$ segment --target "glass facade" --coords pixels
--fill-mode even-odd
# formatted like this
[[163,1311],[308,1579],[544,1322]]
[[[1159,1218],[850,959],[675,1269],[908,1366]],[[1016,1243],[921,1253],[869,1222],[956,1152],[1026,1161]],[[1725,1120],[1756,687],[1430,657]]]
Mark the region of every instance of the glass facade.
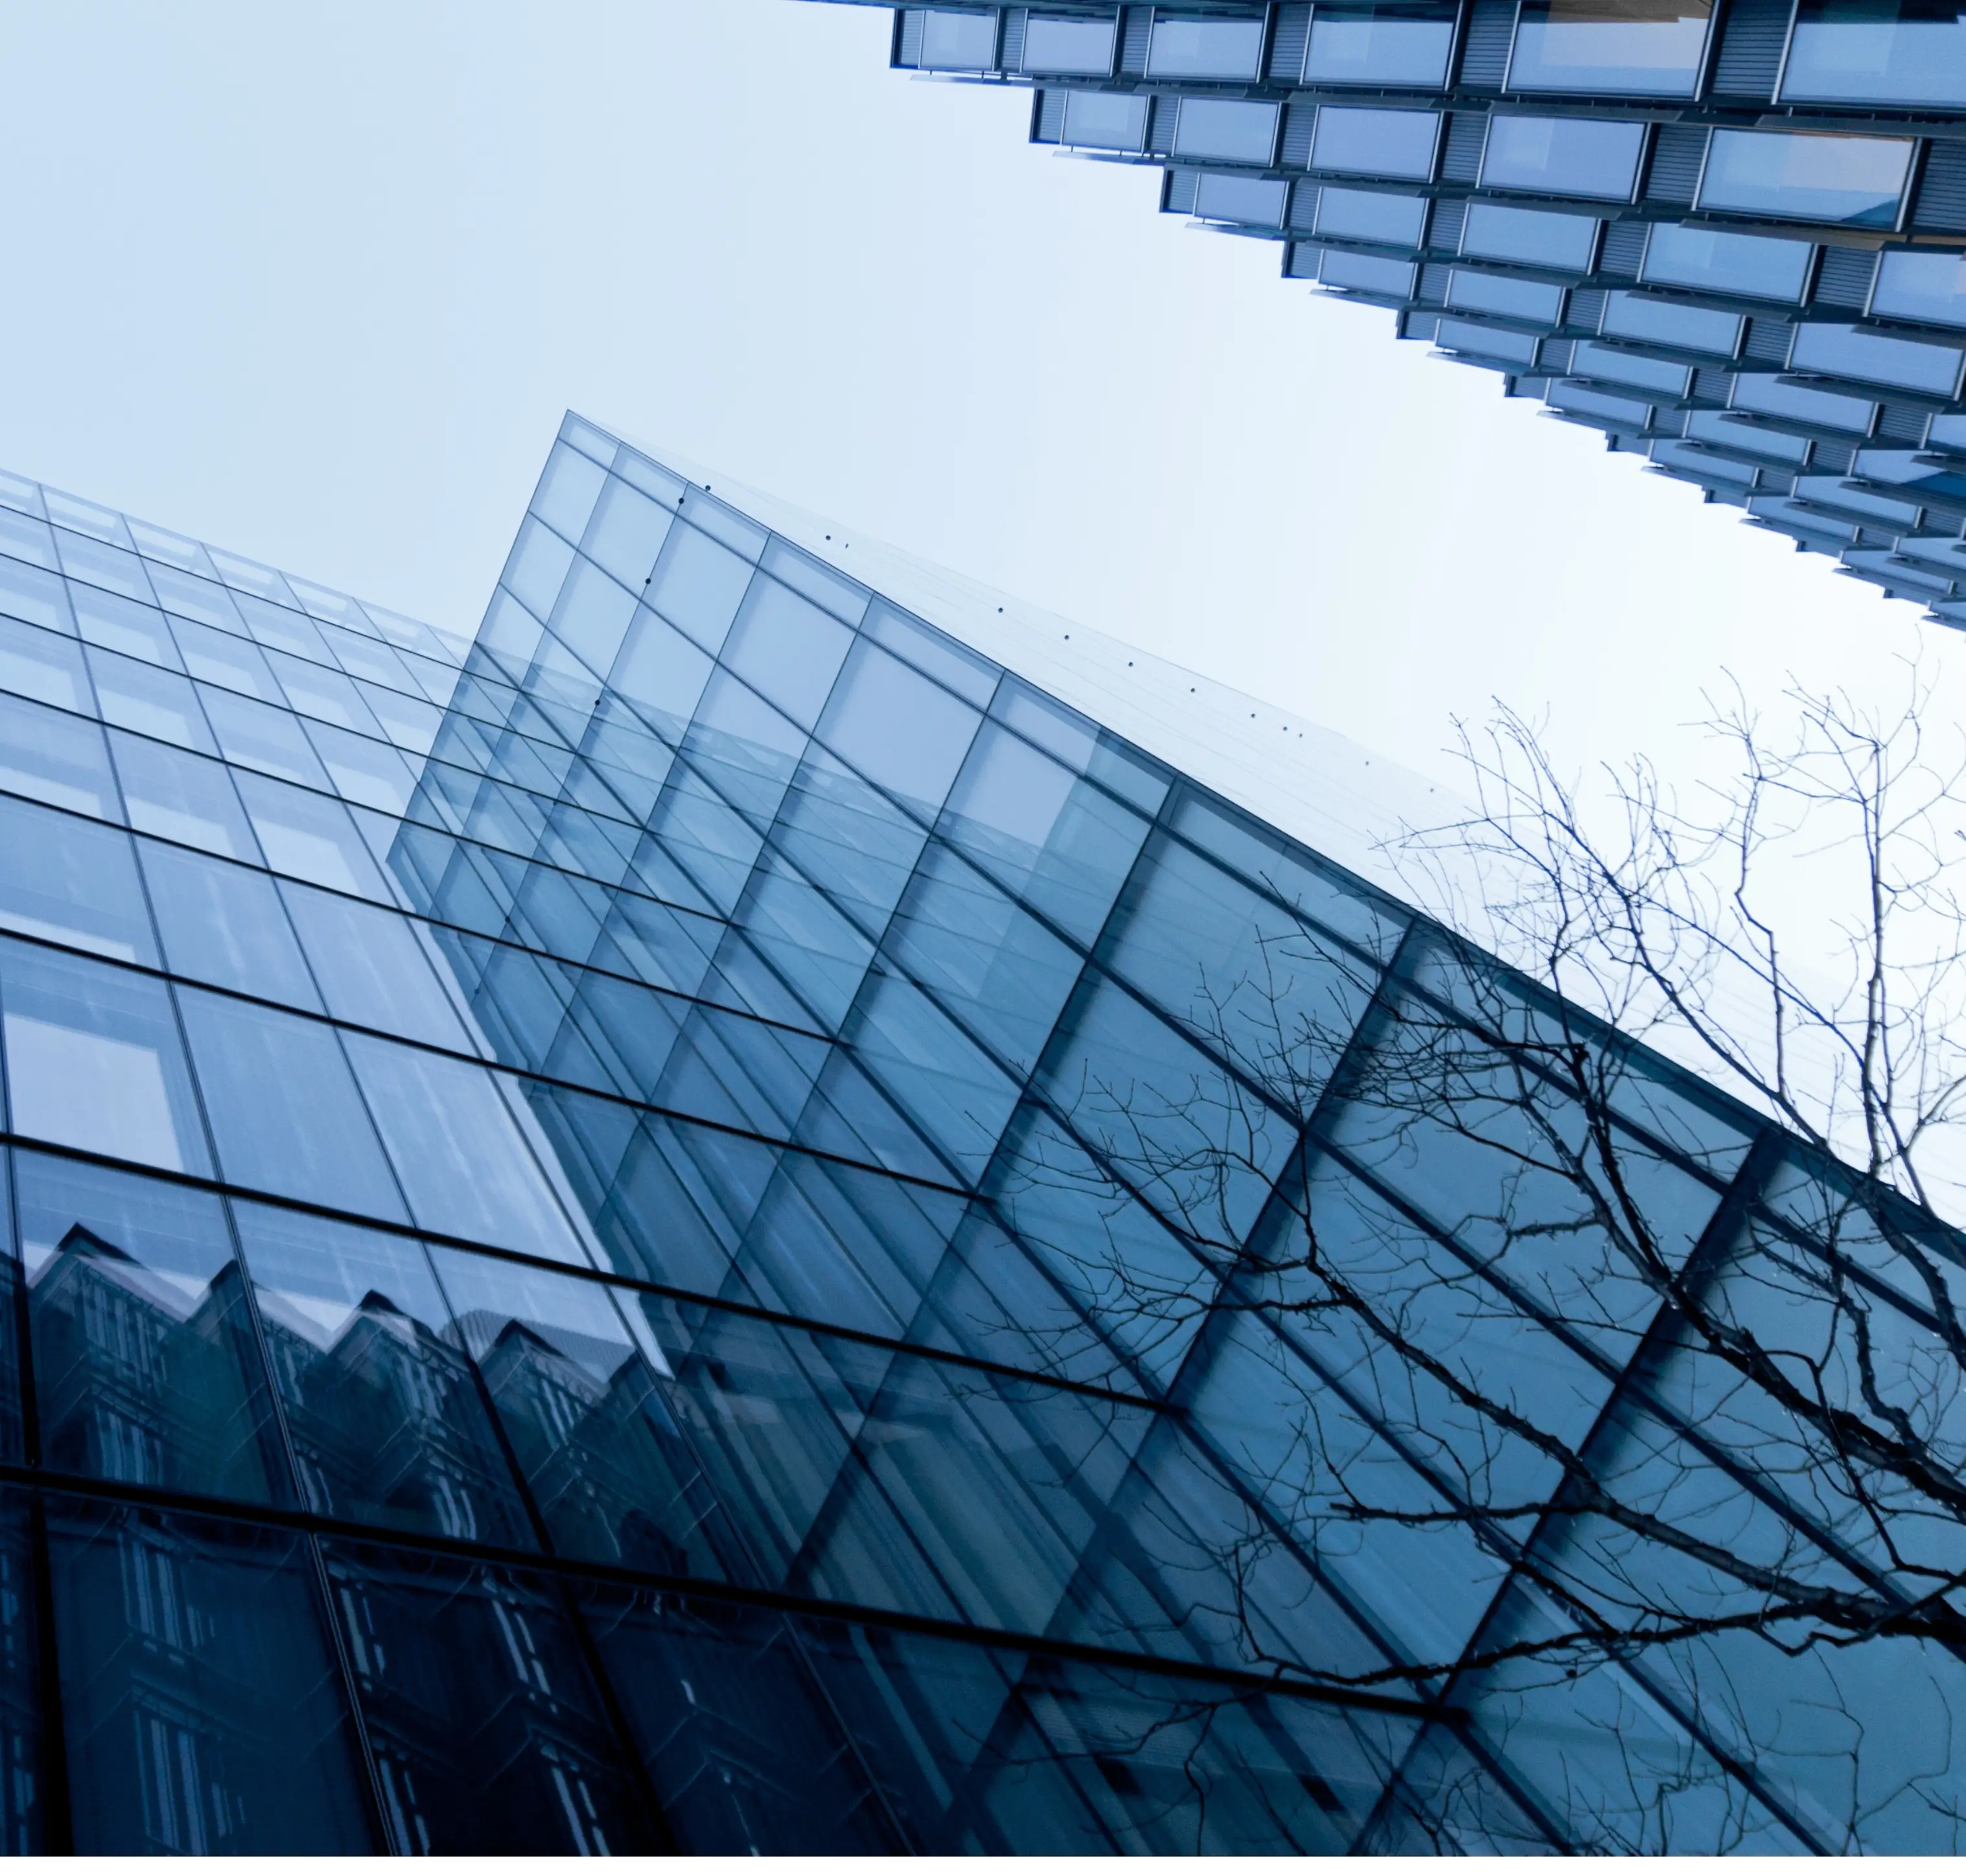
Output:
[[[1661,1336],[1651,1294],[1535,1226],[1502,1258],[1494,1220],[1523,1199],[1509,1156],[1387,1127],[1389,1011],[1538,1007],[1534,993],[1379,892],[645,455],[569,415],[472,643],[13,477],[0,483],[0,982],[7,1305],[0,1318],[0,1828],[23,1851],[746,1852],[1953,1848],[1961,1771],[1939,1716],[1966,1689],[1943,1639],[1820,1652],[1723,1636],[1541,1682],[1506,1665],[1513,1641],[1559,1620],[1565,1583],[1665,1564],[1571,1514],[1511,1525],[1480,1508],[1535,1475],[1518,1433],[1493,1449],[1439,1388],[1445,1362],[1557,1429],[1594,1423],[1636,1455],[1682,1448],[1738,1546],[1815,1545],[1883,1597],[1911,1593],[1848,1517],[1800,1501],[1781,1456],[1715,1404],[1711,1362]],[[1652,1059],[1629,1051],[1617,1122],[1677,1258],[1751,1295],[1755,1259],[1713,1252],[1751,1210],[1806,1249],[1829,1181],[1794,1144]],[[1313,1219],[1324,1256],[1384,1301],[1385,1334],[1245,1306],[1240,1285]],[[1893,1363],[1916,1368],[1931,1326],[1884,1272]],[[1369,1490],[1416,1520],[1359,1524],[1336,1498]]]
[[[965,32],[978,50],[965,75],[1031,85],[1034,142],[1125,155],[1164,169],[1162,209],[1280,246],[1284,276],[1394,311],[1399,334],[1500,375],[1505,387],[1681,480],[1949,625],[1966,628],[1966,505],[1950,496],[1966,455],[1958,367],[1966,349],[1966,15],[1910,0],[1219,0],[1204,8],[1059,0],[998,6],[894,7],[894,64],[935,69],[934,48]],[[1078,64],[1034,63],[1028,51],[1071,37],[1090,49]]]

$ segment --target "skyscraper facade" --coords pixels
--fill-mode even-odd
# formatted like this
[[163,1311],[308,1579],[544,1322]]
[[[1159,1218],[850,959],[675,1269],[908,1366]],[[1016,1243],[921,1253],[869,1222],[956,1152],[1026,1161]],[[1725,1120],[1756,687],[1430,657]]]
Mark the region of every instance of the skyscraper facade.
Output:
[[1209,0],[1162,6],[1038,0],[1027,6],[895,8],[892,58],[896,66],[1030,86],[1033,141],[1163,169],[1162,210],[1278,245],[1284,276],[1394,312],[1399,334],[1498,375],[1504,388],[1634,454],[1950,625],[1966,624],[1966,21],[1907,0]]
[[[1833,1475],[1803,1463],[1819,1422],[1685,1327],[1709,1318],[1823,1331],[1841,1436],[1864,1410],[1845,1359],[1856,1336],[1884,1406],[1916,1417],[1945,1359],[1951,1233],[1853,1185],[1779,1130],[1551,999],[1304,845],[857,579],[846,537],[778,527],[569,415],[476,638],[469,643],[15,477],[0,491],[0,965],[10,1233],[0,1338],[0,1824],[16,1851],[985,1851],[1955,1848],[1962,1787],[1942,1485],[1853,1450]],[[1877,1633],[1816,1647],[1741,1613],[1816,1581]],[[1634,1192],[1665,1278],[1639,1280],[1620,1230],[1576,1202],[1605,1165]],[[1593,1120],[1600,1158],[1553,1186],[1524,1140]],[[1549,1025],[1594,1068],[1575,1085],[1539,1052]]]

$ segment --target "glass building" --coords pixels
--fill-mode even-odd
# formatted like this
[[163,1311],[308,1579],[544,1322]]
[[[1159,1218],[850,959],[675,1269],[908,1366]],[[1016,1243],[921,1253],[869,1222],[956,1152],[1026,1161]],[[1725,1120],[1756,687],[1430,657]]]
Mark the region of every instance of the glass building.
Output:
[[1041,0],[1027,6],[896,8],[894,65],[1030,87],[1033,141],[1163,169],[1162,210],[1280,246],[1284,276],[1394,311],[1398,334],[1498,374],[1505,388],[1630,452],[1951,626],[1966,625],[1966,15],[1910,0],[1217,0],[1160,6]]
[[[1453,1045],[1558,1020],[1616,1066],[1605,1123],[1683,1289],[1755,1308],[1772,1233],[1791,1316],[1805,1266],[1861,1291],[1876,1389],[1929,1373],[1945,1326],[1907,1271],[1956,1267],[1951,1236],[1871,1196],[1835,1245],[1850,1185],[1751,1114],[1538,994],[1368,883],[1181,771],[1178,709],[1157,755],[1068,706],[1077,648],[1035,683],[854,576],[864,550],[784,514],[771,525],[569,415],[473,643],[13,477],[0,487],[0,951],[8,1295],[0,1320],[0,1826],[16,1851],[985,1851],[1956,1848],[1962,1662],[1950,1631],[1897,1632],[1947,1533],[1910,1505],[1888,1552],[1864,1519],[1877,1500],[1797,1464],[1810,1428],[1756,1417],[1585,1218],[1552,1235],[1507,1126],[1426,1130],[1400,1107],[1394,1037],[1425,1011]],[[1671,1592],[1715,1627],[1531,1673],[1523,1656],[1610,1569],[1628,1585],[1684,1564],[1681,1526],[1884,1610],[1861,1646],[1787,1648],[1734,1620],[1775,1565]],[[1621,1536],[1539,1478],[1545,1437],[1569,1439],[1652,1522]],[[1568,1114],[1576,1097],[1549,1075],[1508,1114]]]

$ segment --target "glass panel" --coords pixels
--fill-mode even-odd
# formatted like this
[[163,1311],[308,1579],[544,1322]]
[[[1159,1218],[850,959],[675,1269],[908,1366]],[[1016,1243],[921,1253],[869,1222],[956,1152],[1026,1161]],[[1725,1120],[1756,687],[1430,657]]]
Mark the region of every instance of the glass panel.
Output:
[[23,698],[0,695],[0,788],[102,819],[121,820],[115,786],[104,749],[102,732],[95,724]]
[[1597,95],[1692,96],[1697,85],[1712,12],[1710,0],[1523,0],[1507,82],[1511,90],[1581,92]]
[[272,881],[259,872],[182,849],[141,840],[137,847],[169,966],[174,972],[285,1004],[315,1011],[320,1002]]
[[809,730],[817,721],[855,639],[848,628],[775,579],[761,575],[752,582],[734,626],[720,655],[721,662],[802,727]]
[[1744,374],[1737,378],[1731,401],[1734,408],[1771,415],[1794,417],[1802,422],[1868,436],[1875,421],[1876,406],[1864,400],[1781,382],[1774,377]]
[[1467,255],[1521,262],[1586,273],[1592,266],[1600,222],[1591,218],[1477,201],[1468,205],[1461,241],[1461,252]]
[[1883,255],[1869,309],[1875,315],[1924,321],[1966,328],[1966,256],[1952,253],[1894,251]]
[[285,1532],[250,1530],[175,1515],[58,1499],[50,1506],[49,1536],[63,1714],[76,1851],[85,1855],[364,1855],[371,1852],[365,1782],[318,1607],[306,1539]]
[[1319,108],[1310,166],[1363,174],[1426,179],[1431,176],[1440,122],[1437,113],[1380,110],[1325,105]]
[[198,679],[272,704],[281,701],[281,693],[261,651],[247,639],[187,620],[177,624],[172,633],[189,675]]
[[1405,298],[1414,292],[1417,263],[1384,256],[1366,255],[1332,250],[1323,253],[1320,263],[1319,280],[1326,285]]
[[582,543],[583,551],[632,594],[639,594],[649,581],[673,517],[673,511],[663,508],[620,478],[610,476],[601,495]]
[[1719,130],[1713,134],[1697,206],[1868,227],[1895,227],[1916,145],[1915,140],[1813,133],[1764,133]]
[[222,1205],[214,1195],[70,1162],[22,1152],[15,1162],[43,1454],[47,1464],[64,1471],[121,1481],[263,1502],[292,1502],[272,1408]]
[[1474,272],[1456,267],[1450,275],[1447,304],[1457,308],[1491,313],[1553,326],[1560,324],[1565,290],[1555,285],[1507,276]]
[[92,645],[87,654],[103,720],[214,757],[218,749],[207,724],[195,687],[183,675]]
[[1344,4],[1319,4],[1313,11],[1304,75],[1304,82],[1436,87],[1444,83],[1454,31],[1455,14],[1452,6],[1372,4],[1368,0],[1344,0]]
[[94,714],[89,682],[79,649],[73,639],[0,616],[0,688],[61,708],[86,714]]
[[922,69],[971,70],[990,69],[994,63],[997,21],[996,13],[968,13],[930,9],[923,14],[923,32],[920,62]]
[[1817,372],[1911,389],[1948,399],[1958,396],[1964,354],[1950,348],[1925,344],[1849,325],[1811,322],[1797,325],[1789,360],[1791,370]]
[[1425,198],[1327,187],[1319,193],[1315,230],[1321,235],[1415,246],[1420,244],[1427,204]]
[[1645,280],[1793,303],[1801,298],[1815,250],[1810,243],[1729,232],[1678,224],[1655,224],[1648,240],[1642,276]]
[[1579,341],[1573,354],[1572,370],[1578,376],[1630,385],[1676,398],[1689,395],[1694,367],[1626,353],[1591,341]]
[[1538,341],[1535,335],[1510,331],[1458,319],[1442,318],[1436,326],[1436,342],[1441,347],[1527,367],[1536,363]]
[[4,1002],[6,1072],[12,1127],[36,1139],[178,1172],[208,1172],[208,1163],[168,991],[155,980],[13,941],[0,943],[0,1002]]
[[158,960],[127,836],[118,830],[22,802],[0,798],[0,927],[93,952],[124,962],[154,965]]
[[1114,60],[1116,20],[1113,18],[1081,19],[1034,15],[1027,23],[1021,69],[1028,73],[1104,76],[1110,73]]
[[227,769],[219,762],[113,730],[108,734],[133,827],[234,858],[257,862],[259,847],[240,806]]
[[1147,96],[1115,93],[1072,92],[1065,95],[1062,141],[1068,146],[1136,152],[1144,147],[1149,102]]
[[1624,337],[1731,358],[1738,350],[1745,322],[1741,315],[1617,290],[1608,295],[1601,330],[1607,335]]
[[1266,227],[1281,227],[1283,223],[1289,185],[1281,179],[1258,178],[1205,172],[1200,176],[1194,213],[1201,218]]
[[0,1854],[23,1857],[45,1852],[47,1781],[44,1761],[44,1693],[38,1617],[42,1613],[24,1494],[0,1500],[0,1758],[7,1774],[0,1781]]
[[557,443],[551,452],[530,505],[531,511],[567,540],[576,543],[581,540],[607,472],[583,455]]
[[1252,80],[1259,76],[1265,22],[1259,19],[1161,18],[1154,20],[1147,66],[1151,77]]
[[56,575],[0,556],[0,614],[48,629],[72,634],[76,628],[63,582]]
[[334,1608],[343,1629],[395,1849],[406,1855],[633,1854],[656,1849],[559,1597],[548,1588],[499,1568],[337,1544],[324,1546]]
[[644,601],[713,656],[720,647],[753,574],[749,562],[692,526],[678,525],[670,530],[651,582],[643,596]]
[[228,762],[323,790],[329,788],[328,779],[296,720],[289,712],[227,691],[202,685],[198,688],[206,714]]
[[1779,95],[1783,100],[1966,106],[1966,21],[1951,0],[1801,0],[1793,28]]
[[1627,201],[1632,198],[1646,127],[1643,124],[1602,120],[1499,114],[1491,118],[1480,175],[1483,186],[1544,194]]
[[1217,160],[1266,166],[1271,163],[1281,107],[1270,103],[1187,96],[1181,99],[1174,142],[1174,155],[1184,159]]
[[346,808],[335,800],[263,775],[242,772],[236,777],[238,792],[250,817],[268,863],[275,869],[337,891],[389,902],[391,895]]
[[406,918],[378,907],[289,883],[281,890],[332,1015],[408,1040],[473,1053],[469,1037]]
[[440,1291],[417,1242],[255,1204],[239,1204],[234,1212],[258,1301],[271,1365],[308,1502],[322,1514],[517,1548],[533,1548],[533,1531]]
[[932,816],[939,809],[965,755],[981,717],[977,711],[865,639],[857,642],[818,727],[820,739],[876,785]]
[[81,637],[92,643],[173,670],[182,670],[182,662],[161,611],[127,598],[80,587],[71,589]]

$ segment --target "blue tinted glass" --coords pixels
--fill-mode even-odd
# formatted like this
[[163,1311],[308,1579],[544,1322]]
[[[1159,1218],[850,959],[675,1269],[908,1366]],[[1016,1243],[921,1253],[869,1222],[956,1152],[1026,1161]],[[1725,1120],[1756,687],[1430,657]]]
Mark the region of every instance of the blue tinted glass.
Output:
[[1457,267],[1449,278],[1448,305],[1471,311],[1484,311],[1553,325],[1560,324],[1565,292],[1558,286],[1503,276],[1482,274]]
[[341,891],[388,901],[390,896],[346,808],[330,798],[263,775],[240,772],[235,779],[268,863],[275,869]]
[[182,662],[161,611],[128,598],[79,586],[70,588],[80,636],[89,643],[175,670],[182,669]]
[[1852,326],[1813,322],[1797,326],[1789,359],[1791,369],[1847,376],[1871,382],[1898,386],[1949,399],[1958,395],[1964,355],[1950,348],[1926,344]]
[[1050,18],[1040,15],[1032,16],[1027,23],[1021,69],[1030,73],[1101,76],[1111,72],[1117,22],[1112,18]]
[[1526,0],[1520,8],[1507,79],[1510,89],[1668,97],[1691,96],[1697,82],[1712,12],[1710,0],[1649,0],[1637,6],[1616,4],[1616,0]]
[[850,630],[775,579],[762,577],[753,581],[734,625],[720,653],[720,661],[797,722],[809,729],[817,720],[854,639]]
[[1549,195],[1626,201],[1634,192],[1645,128],[1642,124],[1591,119],[1499,114],[1491,118],[1480,175],[1484,186]]
[[1199,178],[1194,212],[1198,217],[1277,227],[1283,224],[1289,185],[1282,179],[1205,173]]
[[114,781],[109,770],[102,731],[95,724],[23,698],[0,695],[0,788],[101,818],[121,820]]
[[1318,279],[1325,285],[1400,298],[1410,297],[1413,293],[1417,263],[1386,256],[1329,250],[1320,258]]
[[39,1139],[170,1170],[202,1174],[208,1170],[203,1136],[168,991],[156,980],[9,940],[0,947],[0,1005],[3,1005],[7,1088],[13,1130]]
[[720,646],[753,574],[750,563],[737,553],[694,527],[676,526],[669,531],[650,584],[643,596],[645,601],[704,649],[714,653]]
[[1620,290],[1608,295],[1601,330],[1607,334],[1629,337],[1730,358],[1738,349],[1744,323],[1742,316]]
[[1714,132],[1700,189],[1699,208],[1887,229],[1896,226],[1916,145],[1914,140],[1811,133],[1764,133],[1722,130]]
[[1782,99],[1960,106],[1966,104],[1966,23],[1954,6],[1933,0],[1801,0],[1793,28],[1781,88]]
[[1579,377],[1628,384],[1676,398],[1688,395],[1694,368],[1624,352],[1587,340],[1579,342],[1574,351],[1571,369]]
[[1426,179],[1431,176],[1439,121],[1436,113],[1385,111],[1326,105],[1319,109],[1311,155],[1311,167],[1363,174]]
[[0,615],[0,688],[69,711],[94,714],[90,685],[81,650],[73,640]]
[[1317,5],[1313,15],[1303,79],[1306,83],[1433,86],[1443,83],[1455,27],[1452,8],[1434,5],[1378,5],[1348,0],[1345,4]]
[[212,756],[219,753],[195,688],[186,677],[91,645],[86,655],[103,720]]
[[1115,93],[1072,92],[1065,95],[1062,140],[1070,146],[1136,152],[1144,147],[1149,102],[1146,96]]
[[1780,301],[1798,301],[1806,283],[1814,250],[1809,243],[1739,234],[1679,224],[1655,224],[1648,240],[1642,276],[1646,280]]
[[75,625],[64,584],[57,575],[0,556],[0,614],[50,630],[73,633]]
[[1874,314],[1966,327],[1966,258],[1956,254],[1900,250],[1883,255],[1869,309]]
[[1320,235],[1414,246],[1420,244],[1426,211],[1425,198],[1336,188],[1326,188],[1319,192],[1316,227]]
[[402,1038],[469,1052],[470,1043],[408,920],[370,904],[288,882],[280,889],[331,1015]]
[[317,995],[271,879],[262,872],[196,853],[142,840],[138,847],[168,965],[175,972],[286,1004],[311,1010],[319,1008]]
[[1742,375],[1736,381],[1731,402],[1735,408],[1777,416],[1792,417],[1804,423],[1868,435],[1874,423],[1877,406],[1867,401],[1805,385],[1785,383],[1774,376]]
[[1262,20],[1160,17],[1155,18],[1149,46],[1147,70],[1151,76],[1252,80],[1259,75],[1264,34]]
[[1267,166],[1274,155],[1280,108],[1275,104],[1190,96],[1182,98],[1175,137],[1174,154],[1185,159],[1211,159]]
[[113,730],[109,737],[131,826],[140,830],[237,859],[256,862],[259,853],[227,769],[221,763]]
[[632,594],[639,595],[649,580],[673,518],[673,510],[658,505],[645,494],[617,477],[610,477],[600,496],[582,543],[584,552]]
[[978,711],[864,639],[856,643],[817,730],[821,741],[874,783],[931,814],[939,807],[964,758],[980,719]]
[[1587,272],[1592,266],[1600,224],[1596,219],[1477,201],[1468,205],[1461,240],[1462,253]]
[[923,36],[920,63],[923,69],[986,69],[994,63],[997,17],[994,12],[961,12],[948,10],[929,10],[923,15]]
[[1463,320],[1442,318],[1436,328],[1436,343],[1442,347],[1525,366],[1533,366],[1536,361],[1538,341],[1535,336],[1475,324]]
[[157,959],[127,836],[117,830],[74,818],[24,802],[0,798],[0,927],[131,962],[154,964]]

